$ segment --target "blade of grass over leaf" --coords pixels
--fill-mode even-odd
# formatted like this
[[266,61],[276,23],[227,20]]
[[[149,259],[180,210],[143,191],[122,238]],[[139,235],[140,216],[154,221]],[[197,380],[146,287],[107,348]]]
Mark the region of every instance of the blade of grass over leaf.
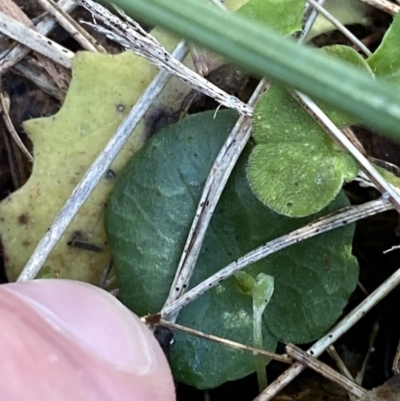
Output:
[[224,12],[211,5],[201,3],[196,0],[183,0],[172,2],[168,0],[137,0],[133,2],[122,0],[116,0],[116,4],[134,16],[169,29],[199,44],[209,48],[225,56],[255,73],[270,78],[301,91],[317,99],[326,101],[341,110],[351,114],[396,140],[400,141],[398,130],[400,122],[400,98],[397,90],[386,83],[377,81],[354,68],[323,54],[295,43],[291,39],[286,39],[273,31],[240,16]]

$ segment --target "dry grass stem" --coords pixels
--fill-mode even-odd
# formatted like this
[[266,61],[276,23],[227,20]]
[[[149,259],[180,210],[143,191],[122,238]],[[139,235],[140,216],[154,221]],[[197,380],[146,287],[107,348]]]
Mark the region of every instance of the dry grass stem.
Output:
[[334,346],[330,345],[327,349],[327,351],[330,356],[335,362],[340,372],[350,380],[354,381],[354,379],[347,367],[337,352]]
[[351,206],[340,210],[323,217],[305,226],[290,233],[277,238],[243,256],[236,261],[230,264],[199,284],[170,304],[164,307],[161,313],[163,319],[169,320],[169,316],[174,316],[178,311],[208,290],[214,287],[240,270],[282,249],[299,242],[339,227],[343,226],[372,215],[393,209],[391,202],[383,197],[380,199],[356,206]]
[[[14,189],[20,188],[26,181],[26,177],[25,170],[22,159],[21,154],[14,140],[11,140],[11,133],[9,137],[6,130],[2,130],[2,135],[4,142],[9,166]],[[7,93],[2,91],[0,84],[0,89],[1,103],[0,112],[2,116],[5,121],[9,118],[8,111],[9,113],[10,100]],[[5,122],[6,126],[7,129],[7,122]]]
[[379,330],[379,324],[377,320],[374,325],[370,334],[369,339],[368,349],[365,357],[363,363],[361,370],[357,375],[356,380],[357,383],[361,385],[363,381],[368,364],[372,353],[374,349],[376,338],[378,334]]
[[87,24],[123,46],[146,58],[160,68],[167,71],[189,85],[194,89],[214,99],[219,103],[227,107],[235,110],[240,114],[251,116],[253,109],[241,101],[236,97],[228,94],[213,84],[172,57],[160,43],[153,37],[145,31],[134,21],[120,10],[118,10],[127,22],[122,20],[100,5],[90,0],[77,0],[78,3],[90,11],[96,19],[103,21],[107,28],[95,24],[89,23]]
[[[300,34],[299,39],[299,43],[304,43],[306,40],[309,33],[310,33],[313,26],[318,16],[318,12],[315,8],[311,7],[310,3],[306,1],[305,10],[305,17],[306,19],[303,30]],[[321,6],[323,6],[326,0],[318,0],[317,3]]]
[[[144,92],[121,125],[100,154],[87,171],[55,219],[27,262],[17,281],[26,281],[35,278],[56,244],[72,220],[93,191],[97,184],[106,172],[109,166],[124,145],[139,122],[167,83],[170,77],[167,71],[161,71]],[[174,52],[172,56],[182,60],[186,52],[186,47],[182,41]]]
[[[211,341],[222,344],[229,347],[248,352],[252,353],[254,355],[263,355],[271,359],[288,364],[292,364],[292,360],[286,355],[281,355],[260,349],[249,346],[229,340],[225,339],[183,326],[172,322],[161,319],[158,324],[165,327],[169,328],[173,330],[177,330],[188,334]],[[142,320],[146,321],[146,316]]]
[[[399,269],[386,280],[354,309],[333,328],[313,345],[307,352],[311,355],[317,357],[323,353],[327,347],[336,341],[380,301],[400,284],[400,269]],[[279,377],[264,390],[254,401],[269,401],[297,376],[303,371],[305,367],[299,363],[295,363],[290,367]]]
[[9,115],[9,102],[6,103],[3,92],[0,92],[0,102],[1,110],[0,112],[2,116],[8,131],[10,134],[12,139],[14,140],[18,147],[22,152],[27,157],[30,162],[33,162],[33,157],[27,149],[20,138],[13,124]]
[[328,134],[354,157],[360,164],[363,171],[371,181],[382,194],[387,193],[390,197],[396,210],[400,212],[400,193],[390,184],[382,176],[368,160],[347,137],[327,116],[309,97],[296,91],[293,95],[314,118]]
[[196,71],[199,75],[203,76],[207,76],[210,72],[208,67],[207,60],[205,54],[203,50],[197,46],[193,44],[189,44],[189,47],[193,63]]
[[358,384],[337,372],[327,365],[292,344],[288,344],[286,347],[287,354],[291,357],[295,359],[301,364],[306,366],[312,369],[326,378],[339,385],[352,394],[359,398],[363,396],[367,391],[358,385]]
[[[164,305],[162,313],[164,313],[165,308],[176,300],[185,293],[185,285],[188,284],[193,272],[210,220],[227,181],[241,153],[249,140],[251,133],[251,128],[252,118],[245,116],[241,116],[225,142],[212,167],[201,196],[194,220],[191,226],[186,242],[169,295]],[[256,102],[269,85],[263,80],[262,80],[250,100],[249,105],[255,104]],[[169,316],[170,320],[175,320],[177,314]]]
[[21,23],[0,12],[0,32],[45,56],[67,68],[71,67],[72,60],[74,56],[74,53],[54,42],[37,32],[30,29]]
[[[11,0],[1,0],[1,11],[10,17],[26,26],[34,31],[37,30],[33,23],[23,11]],[[65,83],[55,65],[50,59],[36,52],[36,57],[41,64],[43,68],[60,89],[66,89]]]
[[[5,73],[8,69],[12,67],[24,58],[31,50],[31,49],[27,47],[20,44],[16,44],[10,49],[8,49],[0,54],[0,75]],[[57,25],[55,20],[50,16],[48,16],[43,18],[36,26],[36,31],[43,35],[47,35]],[[71,0],[59,0],[58,6],[66,12],[70,12],[77,6],[76,3]]]
[[45,92],[51,96],[61,101],[65,99],[65,92],[55,85],[53,80],[43,70],[36,60],[32,58],[21,61],[13,67],[16,72],[28,79]]
[[368,56],[372,54],[370,50],[354,35],[338,20],[334,17],[317,2],[314,0],[307,0],[309,4],[328,20],[354,44]]
[[[334,361],[335,361],[339,371],[348,379],[354,382],[354,379],[349,371],[343,361],[340,357],[335,348],[332,344],[327,349],[328,354],[329,354]],[[350,400],[351,401],[357,401],[359,397],[355,397],[352,393],[348,392],[348,396]]]
[[364,3],[368,4],[389,14],[394,15],[400,10],[400,6],[398,6],[387,0],[358,0]]
[[400,340],[399,340],[393,362],[392,366],[392,370],[395,375],[400,374]]
[[66,31],[70,33],[73,38],[86,50],[90,51],[95,52],[107,53],[106,49],[101,45],[67,13],[62,10],[53,0],[37,0],[43,8],[53,15],[58,22]]

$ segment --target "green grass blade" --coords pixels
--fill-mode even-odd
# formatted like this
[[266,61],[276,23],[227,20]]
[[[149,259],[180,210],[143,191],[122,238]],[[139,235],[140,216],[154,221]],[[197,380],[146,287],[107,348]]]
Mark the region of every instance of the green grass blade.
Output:
[[400,89],[382,81],[377,81],[356,69],[326,55],[296,43],[253,21],[249,21],[239,15],[227,13],[210,4],[206,4],[198,0],[116,0],[112,1],[132,16],[166,28],[214,51],[226,57],[260,76],[265,76],[306,93],[316,100],[323,100],[341,110],[352,114],[368,125],[380,130],[388,136],[400,141]]

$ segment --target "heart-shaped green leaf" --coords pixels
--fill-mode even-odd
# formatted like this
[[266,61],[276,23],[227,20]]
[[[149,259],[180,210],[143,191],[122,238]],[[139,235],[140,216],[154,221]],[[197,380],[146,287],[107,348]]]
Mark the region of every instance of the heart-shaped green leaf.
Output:
[[358,166],[352,156],[341,150],[333,141],[285,89],[273,85],[263,97],[258,104],[255,111],[254,134],[257,144],[249,158],[248,177],[251,188],[260,200],[278,213],[293,217],[301,217],[316,213],[326,206],[337,196],[344,182],[352,179],[358,173]]
[[[344,182],[352,180],[358,172],[358,164],[352,156],[341,150],[319,125],[286,90],[277,86],[272,86],[259,101],[254,112],[253,135],[257,143],[249,159],[248,177],[251,188],[260,200],[277,212],[292,217],[303,217],[317,212],[325,207],[336,197]],[[332,46],[323,50],[372,74],[371,69],[356,51],[346,46]],[[326,113],[338,126],[342,127],[356,122],[353,118],[338,112],[332,107],[321,104]]]
[[[106,227],[116,266],[121,297],[125,304],[139,315],[159,312],[168,294],[205,181],[218,152],[236,121],[237,115],[230,111],[219,111],[215,119],[213,111],[194,115],[177,124],[164,128],[149,141],[148,145],[136,154],[121,175],[107,204],[105,217]],[[296,342],[308,342],[321,336],[338,318],[356,284],[358,272],[356,261],[351,255],[352,227],[348,226],[295,245],[247,268],[246,272],[256,279],[260,272],[274,276],[275,290],[265,313],[263,339],[265,349],[274,351],[278,339]],[[245,174],[248,153],[247,149],[234,170],[218,204],[207,232],[190,286],[196,285],[223,267],[255,248],[306,223],[310,219],[292,219],[276,214],[259,202],[249,189]],[[235,380],[255,371],[255,360],[253,355],[181,333],[176,332],[170,358],[175,379],[200,388],[211,388],[230,380]],[[252,299],[239,290],[234,277],[222,282],[184,308],[179,315],[178,323],[212,334],[250,345],[253,341],[253,320]],[[324,212],[335,210],[348,204],[345,195],[341,194]]]

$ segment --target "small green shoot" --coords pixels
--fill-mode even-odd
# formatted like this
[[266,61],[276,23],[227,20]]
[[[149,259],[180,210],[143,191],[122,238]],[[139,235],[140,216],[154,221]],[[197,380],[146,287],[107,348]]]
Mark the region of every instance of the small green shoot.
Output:
[[[239,290],[245,294],[252,297],[253,305],[253,347],[260,349],[264,349],[263,344],[263,337],[262,332],[263,322],[262,320],[263,314],[272,296],[274,289],[274,278],[271,276],[263,273],[259,273],[256,279],[242,270],[234,275]],[[267,387],[267,379],[265,367],[268,362],[263,355],[256,355],[255,359],[256,372],[260,393]]]

